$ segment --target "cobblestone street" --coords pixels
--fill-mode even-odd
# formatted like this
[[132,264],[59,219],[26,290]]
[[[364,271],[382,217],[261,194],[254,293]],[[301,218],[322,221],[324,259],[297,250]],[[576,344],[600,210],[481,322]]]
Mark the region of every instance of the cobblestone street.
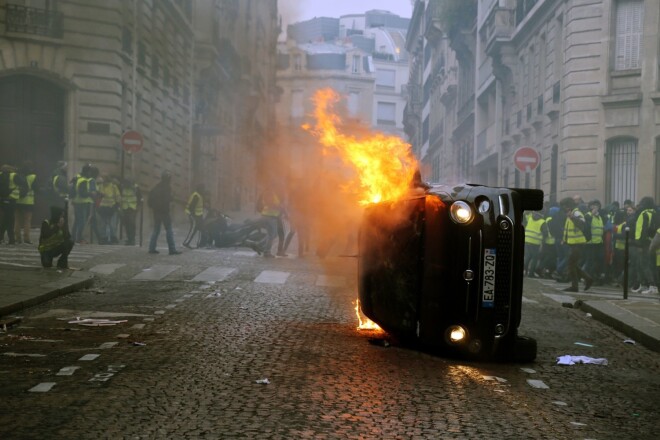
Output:
[[[572,309],[567,309],[541,294],[547,288],[533,281],[527,284],[521,332],[539,339],[539,354],[536,363],[522,365],[467,362],[443,358],[393,345],[387,347],[369,340],[383,335],[358,331],[353,302],[356,296],[354,259],[262,259],[249,253],[226,250],[207,252],[197,251],[155,261],[131,248],[91,259],[88,265],[123,266],[112,274],[99,276],[93,288],[73,293],[25,311],[22,323],[1,337],[0,376],[0,438],[44,438],[466,438],[655,438],[659,426],[660,356],[638,345],[623,344],[624,336]],[[609,365],[556,366],[556,357],[566,354],[608,358]],[[177,269],[161,280],[133,280],[133,276],[150,272],[146,265],[177,262]],[[213,265],[225,266],[223,282],[190,281]],[[101,318],[127,321],[110,326],[90,327],[67,323],[74,318]],[[581,341],[594,347],[574,345]]]

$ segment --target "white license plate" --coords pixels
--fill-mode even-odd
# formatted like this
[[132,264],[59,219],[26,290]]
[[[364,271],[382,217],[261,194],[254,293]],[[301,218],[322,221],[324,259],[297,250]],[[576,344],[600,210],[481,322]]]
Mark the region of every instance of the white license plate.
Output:
[[482,307],[487,308],[494,308],[495,286],[496,260],[496,248],[486,248],[484,255],[483,273],[482,294]]

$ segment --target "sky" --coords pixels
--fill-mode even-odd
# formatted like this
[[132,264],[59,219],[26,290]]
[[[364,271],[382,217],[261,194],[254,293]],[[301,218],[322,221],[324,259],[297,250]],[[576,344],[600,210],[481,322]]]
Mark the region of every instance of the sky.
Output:
[[363,13],[369,10],[374,9],[386,10],[409,19],[412,15],[412,4],[410,0],[278,0],[280,12],[285,23],[293,23],[323,16],[338,18],[342,15]]

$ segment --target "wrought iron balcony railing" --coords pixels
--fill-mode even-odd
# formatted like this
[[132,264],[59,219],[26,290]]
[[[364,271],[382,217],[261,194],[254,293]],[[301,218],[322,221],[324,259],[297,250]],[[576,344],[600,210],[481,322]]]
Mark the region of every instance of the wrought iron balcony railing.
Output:
[[6,4],[6,28],[8,32],[24,33],[50,37],[57,38],[62,38],[62,14],[58,12],[42,9],[13,4]]

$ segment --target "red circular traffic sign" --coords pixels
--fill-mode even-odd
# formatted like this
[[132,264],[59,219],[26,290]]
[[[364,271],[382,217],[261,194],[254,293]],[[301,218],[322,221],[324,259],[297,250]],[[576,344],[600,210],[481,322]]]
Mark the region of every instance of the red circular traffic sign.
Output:
[[124,132],[121,138],[121,143],[125,151],[130,153],[134,153],[140,151],[143,145],[144,140],[142,135],[137,131],[133,130],[129,130]]
[[535,170],[538,166],[540,162],[540,156],[538,152],[534,148],[530,147],[521,147],[514,153],[514,163],[517,169],[523,172],[529,172]]

